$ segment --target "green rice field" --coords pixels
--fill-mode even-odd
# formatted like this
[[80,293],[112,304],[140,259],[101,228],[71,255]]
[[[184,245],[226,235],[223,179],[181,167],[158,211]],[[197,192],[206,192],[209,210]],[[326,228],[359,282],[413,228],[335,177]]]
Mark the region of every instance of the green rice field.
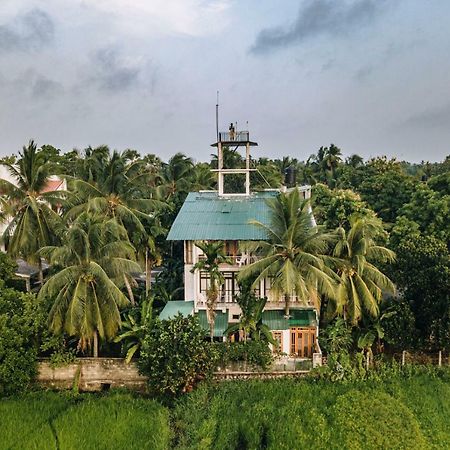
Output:
[[450,449],[450,381],[444,377],[438,378],[426,374],[405,379],[399,378],[381,382],[335,383],[321,381],[299,380],[228,382],[201,387],[169,408],[153,400],[120,393],[74,395],[49,392],[35,392],[19,398],[2,400],[0,404],[0,449],[231,449]]

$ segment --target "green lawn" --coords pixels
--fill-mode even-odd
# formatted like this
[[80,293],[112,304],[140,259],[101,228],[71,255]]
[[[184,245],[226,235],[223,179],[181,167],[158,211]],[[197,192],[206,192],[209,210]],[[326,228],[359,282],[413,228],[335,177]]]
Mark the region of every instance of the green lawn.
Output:
[[448,379],[422,375],[406,379],[395,378],[384,382],[334,383],[319,381],[289,380],[250,382],[226,382],[212,386],[204,386],[182,399],[170,410],[155,401],[121,393],[72,395],[47,392],[30,393],[19,398],[2,400],[0,404],[0,449],[169,449],[273,449],[450,449],[450,383]]

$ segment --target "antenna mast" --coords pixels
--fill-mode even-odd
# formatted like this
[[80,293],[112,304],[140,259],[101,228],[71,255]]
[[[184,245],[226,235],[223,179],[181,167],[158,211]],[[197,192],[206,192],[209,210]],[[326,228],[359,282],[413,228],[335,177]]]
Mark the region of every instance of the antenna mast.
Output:
[[219,140],[219,130],[218,126],[219,110],[219,91],[217,91],[216,109],[216,142],[220,141]]

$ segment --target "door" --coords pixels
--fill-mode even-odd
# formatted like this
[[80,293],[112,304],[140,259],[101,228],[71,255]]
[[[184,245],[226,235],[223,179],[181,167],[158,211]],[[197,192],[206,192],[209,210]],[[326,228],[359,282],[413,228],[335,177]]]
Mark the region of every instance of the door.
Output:
[[290,329],[291,342],[291,354],[300,357],[309,358],[313,355],[315,346],[316,332],[315,328],[303,328],[295,327]]

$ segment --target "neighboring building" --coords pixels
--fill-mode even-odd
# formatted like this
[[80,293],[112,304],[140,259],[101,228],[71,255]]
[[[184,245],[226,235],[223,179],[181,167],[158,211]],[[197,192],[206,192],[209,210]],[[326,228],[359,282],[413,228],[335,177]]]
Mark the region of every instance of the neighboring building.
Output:
[[[195,245],[195,241],[224,241],[226,252],[233,263],[220,266],[226,282],[221,286],[218,298],[214,334],[217,339],[225,339],[224,332],[228,325],[239,321],[241,310],[234,297],[239,293],[237,276],[241,268],[255,260],[255,255],[241,252],[240,243],[247,241],[260,241],[266,239],[265,231],[249,223],[252,219],[266,224],[270,223],[270,211],[266,201],[279,195],[279,190],[272,189],[259,192],[250,192],[250,172],[255,169],[250,168],[250,147],[258,144],[250,141],[248,132],[235,132],[232,137],[229,133],[219,133],[219,141],[212,145],[218,147],[218,191],[203,191],[189,193],[169,232],[168,240],[184,241],[184,263],[185,303],[170,302],[162,312],[162,318],[171,317],[179,311],[186,315],[196,313],[205,329],[208,329],[206,314],[206,291],[208,284],[208,276],[207,272],[192,271],[194,264],[203,257],[200,249]],[[267,277],[254,288],[257,295],[268,299],[263,315],[263,322],[269,326],[278,345],[278,352],[309,358],[317,351],[318,317],[317,312],[311,303],[302,302],[295,298],[291,300],[289,317],[285,317],[284,299],[271,291],[271,280]],[[245,147],[245,167],[238,169],[224,168],[223,163],[223,146],[237,148]],[[234,180],[242,176],[242,192],[225,192],[230,185],[227,181],[229,176]],[[304,198],[310,198],[310,186],[298,187]]]

